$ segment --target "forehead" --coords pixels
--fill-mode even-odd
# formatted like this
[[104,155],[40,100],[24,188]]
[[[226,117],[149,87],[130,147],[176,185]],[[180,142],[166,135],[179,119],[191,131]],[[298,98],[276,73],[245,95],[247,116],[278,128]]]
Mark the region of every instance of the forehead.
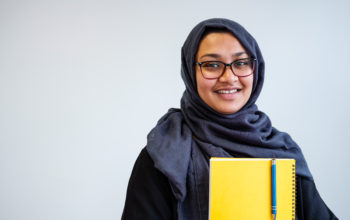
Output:
[[217,54],[226,53],[231,53],[246,52],[246,51],[239,41],[233,34],[226,32],[222,32],[218,33],[214,32],[208,34],[203,37],[199,44],[199,46],[197,52],[197,57],[207,53],[219,53]]

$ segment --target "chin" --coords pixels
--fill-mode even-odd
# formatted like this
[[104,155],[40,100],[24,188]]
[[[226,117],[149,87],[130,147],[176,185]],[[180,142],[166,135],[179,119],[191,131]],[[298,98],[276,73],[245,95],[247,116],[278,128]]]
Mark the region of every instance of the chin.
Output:
[[238,111],[235,107],[234,109],[230,108],[229,109],[227,108],[222,108],[218,109],[213,109],[216,111],[222,114],[228,115],[233,114],[239,111],[239,108]]

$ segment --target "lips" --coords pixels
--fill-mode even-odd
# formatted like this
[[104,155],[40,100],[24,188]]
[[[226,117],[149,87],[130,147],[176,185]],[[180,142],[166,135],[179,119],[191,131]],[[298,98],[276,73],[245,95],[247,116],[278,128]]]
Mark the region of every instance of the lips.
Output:
[[238,92],[242,89],[238,88],[226,87],[224,88],[220,88],[215,90],[216,93],[221,94],[233,94]]
[[239,90],[235,89],[232,89],[234,90],[220,90],[216,91],[217,93],[222,94],[232,94],[237,92]]

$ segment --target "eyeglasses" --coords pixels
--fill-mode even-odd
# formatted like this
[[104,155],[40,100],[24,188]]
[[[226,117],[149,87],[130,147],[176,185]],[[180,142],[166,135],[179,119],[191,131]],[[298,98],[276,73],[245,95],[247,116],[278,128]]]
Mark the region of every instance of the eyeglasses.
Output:
[[209,79],[216,79],[221,77],[224,73],[226,69],[226,66],[230,66],[232,73],[238,77],[246,77],[252,74],[253,74],[255,67],[255,63],[256,59],[254,58],[246,58],[242,59],[239,59],[232,62],[228,64],[225,63],[220,61],[210,61],[200,62],[194,63],[199,66],[202,74],[204,78]]

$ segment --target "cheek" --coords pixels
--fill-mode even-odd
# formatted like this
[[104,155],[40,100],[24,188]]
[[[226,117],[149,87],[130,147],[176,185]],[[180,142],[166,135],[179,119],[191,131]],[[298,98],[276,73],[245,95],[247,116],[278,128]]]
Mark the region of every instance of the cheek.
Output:
[[253,75],[243,78],[240,79],[241,84],[251,93],[253,85]]
[[207,98],[205,96],[209,94],[207,93],[210,93],[215,84],[215,80],[207,80],[202,77],[201,73],[196,72],[197,91],[198,93],[202,99],[203,99]]
[[196,72],[197,91],[199,96],[205,103],[209,105],[210,103],[210,93],[211,87],[209,82],[202,77],[201,73]]

